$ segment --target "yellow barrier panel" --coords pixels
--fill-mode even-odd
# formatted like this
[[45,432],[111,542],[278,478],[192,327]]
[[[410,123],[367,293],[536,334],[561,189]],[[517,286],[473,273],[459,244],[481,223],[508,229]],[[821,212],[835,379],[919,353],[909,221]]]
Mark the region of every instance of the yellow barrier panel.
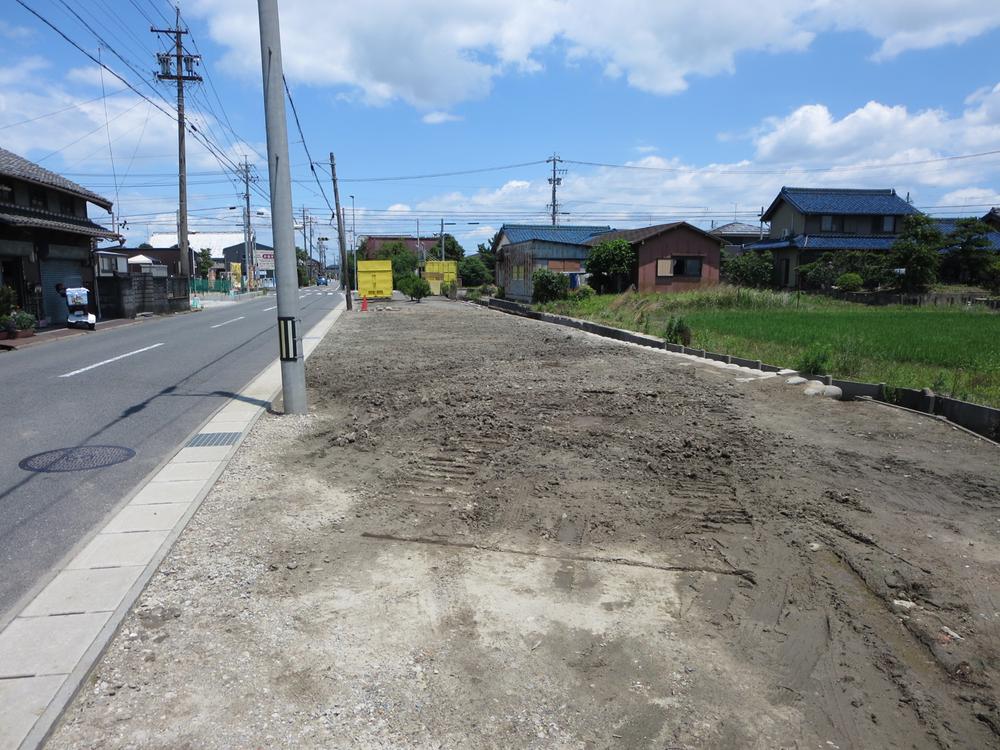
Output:
[[358,292],[359,296],[371,299],[384,298],[391,298],[393,287],[392,268],[390,260],[358,260]]
[[442,283],[450,282],[453,283],[457,281],[457,269],[458,265],[456,261],[437,261],[427,260],[424,271],[424,277],[429,283],[432,293],[436,295],[441,294],[441,287]]

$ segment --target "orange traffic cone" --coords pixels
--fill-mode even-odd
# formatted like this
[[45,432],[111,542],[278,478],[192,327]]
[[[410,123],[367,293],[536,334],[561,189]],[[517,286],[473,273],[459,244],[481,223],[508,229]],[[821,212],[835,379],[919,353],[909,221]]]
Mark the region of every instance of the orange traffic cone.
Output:
[[362,300],[361,311],[364,312],[368,311],[368,305],[367,296],[363,296]]

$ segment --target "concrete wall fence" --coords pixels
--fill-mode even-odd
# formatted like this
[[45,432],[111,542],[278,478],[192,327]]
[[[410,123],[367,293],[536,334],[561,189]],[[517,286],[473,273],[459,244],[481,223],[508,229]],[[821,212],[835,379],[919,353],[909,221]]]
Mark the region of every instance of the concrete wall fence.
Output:
[[[975,433],[995,441],[1000,441],[1000,410],[936,394],[926,388],[921,390],[893,387],[883,383],[877,384],[835,379],[825,375],[821,380],[842,390],[843,400],[868,399],[892,404],[931,415],[936,415]],[[588,321],[536,311],[528,306],[507,300],[490,298],[474,301],[479,305],[507,313],[540,321],[573,328],[604,337],[657,349],[697,356],[766,372],[780,372],[787,368],[725,354],[721,354],[665,342],[662,338],[616,328]]]

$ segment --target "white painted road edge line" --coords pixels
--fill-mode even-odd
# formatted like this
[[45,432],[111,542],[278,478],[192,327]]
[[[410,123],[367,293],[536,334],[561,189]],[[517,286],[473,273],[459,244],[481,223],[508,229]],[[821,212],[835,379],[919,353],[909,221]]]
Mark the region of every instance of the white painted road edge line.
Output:
[[210,328],[215,329],[246,318],[244,316],[240,316],[230,320],[214,325],[210,326]]
[[110,363],[151,350],[164,345],[162,342],[117,356],[59,376],[62,378],[68,378]]
[[[176,454],[126,498],[103,528],[72,558],[64,562],[56,574],[0,632],[0,673],[11,679],[0,679],[0,692],[6,700],[0,707],[0,750],[34,750],[43,744],[103,653],[149,581],[270,401],[280,395],[280,362],[275,360],[227,403],[214,412],[203,424],[178,446]],[[102,573],[110,568],[131,573],[116,582],[127,589],[112,600],[96,603],[79,615],[58,614],[58,592],[67,590],[67,577]],[[195,434],[213,430],[216,424],[242,433],[225,457],[207,456],[203,462],[178,457]],[[343,300],[306,333],[302,355],[308,358],[345,309]],[[170,531],[163,531],[163,513],[176,514],[184,510]],[[25,633],[36,632],[39,627],[54,631],[43,642],[34,637],[25,642]],[[37,614],[30,609],[36,602],[44,602],[46,611],[50,614]],[[149,504],[144,495],[156,494],[157,503]],[[7,655],[16,656],[15,675]]]
[[268,311],[273,310],[277,308],[277,305],[269,307],[263,309],[264,312]]

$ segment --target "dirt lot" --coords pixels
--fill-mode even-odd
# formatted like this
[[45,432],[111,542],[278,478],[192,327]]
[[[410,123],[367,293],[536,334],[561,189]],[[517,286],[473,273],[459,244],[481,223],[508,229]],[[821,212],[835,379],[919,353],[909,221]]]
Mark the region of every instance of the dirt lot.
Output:
[[900,748],[1000,746],[998,709],[1000,449],[942,423],[878,405],[810,398],[778,379],[740,383],[732,372],[467,305],[427,300],[386,311],[345,316],[308,364],[313,414],[300,418],[264,417],[169,556],[49,743],[50,748],[413,747]]

